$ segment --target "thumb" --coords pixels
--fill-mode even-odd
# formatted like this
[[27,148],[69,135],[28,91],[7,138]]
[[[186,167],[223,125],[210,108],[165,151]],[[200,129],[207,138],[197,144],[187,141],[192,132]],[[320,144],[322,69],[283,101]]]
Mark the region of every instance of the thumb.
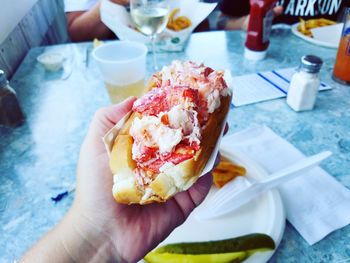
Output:
[[201,176],[195,184],[188,190],[189,192],[189,194],[194,204],[197,206],[204,200],[208,193],[212,184],[213,180],[212,176],[209,172],[208,174]]
[[120,103],[105,107],[102,108],[97,111],[94,117],[94,120],[101,122],[101,121],[106,123],[107,124],[115,125],[116,123],[130,111],[134,102],[137,99],[134,97],[130,97]]
[[129,98],[120,103],[104,107],[99,109],[95,114],[91,122],[88,134],[93,138],[100,138],[104,136],[110,129],[132,109],[133,102],[137,99],[134,97],[129,97]]
[[181,223],[186,219],[193,210],[195,208],[204,200],[208,193],[212,184],[212,176],[209,172],[208,174],[202,176],[186,191],[181,192],[176,194],[172,200],[176,202],[178,207],[181,209],[182,213],[185,216],[181,219]]

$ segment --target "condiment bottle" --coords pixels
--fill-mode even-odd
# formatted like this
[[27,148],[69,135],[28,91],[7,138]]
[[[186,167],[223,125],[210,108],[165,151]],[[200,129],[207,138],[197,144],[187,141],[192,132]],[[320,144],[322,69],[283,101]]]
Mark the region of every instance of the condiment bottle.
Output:
[[349,7],[344,10],[343,20],[344,24],[340,41],[336,58],[336,60],[333,71],[333,79],[338,82],[345,85],[350,85],[350,7]]
[[16,92],[10,87],[4,71],[0,70],[0,125],[11,126],[9,127],[14,127],[18,126],[22,124],[24,120],[24,116],[20,107],[16,96]]
[[247,59],[254,60],[262,60],[266,55],[267,50],[269,43],[270,34],[272,25],[272,21],[274,16],[273,9],[277,1],[275,0],[250,0],[250,14],[245,45],[245,50],[244,54]]
[[298,111],[310,110],[313,109],[316,99],[320,82],[318,75],[319,72],[323,63],[322,59],[316,56],[310,55],[306,55],[301,58],[301,63],[299,69],[293,76],[291,80],[290,85],[287,96],[287,103],[293,110]]

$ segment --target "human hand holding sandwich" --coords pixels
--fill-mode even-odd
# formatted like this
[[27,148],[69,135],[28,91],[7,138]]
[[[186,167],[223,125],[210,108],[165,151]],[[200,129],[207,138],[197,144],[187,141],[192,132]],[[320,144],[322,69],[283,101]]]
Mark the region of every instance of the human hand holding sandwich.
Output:
[[135,262],[139,260],[163,240],[178,226],[183,223],[195,207],[203,201],[209,190],[213,180],[208,174],[199,178],[195,184],[188,190],[177,194],[165,203],[153,203],[145,206],[135,205],[130,206],[116,203],[111,193],[111,188],[113,184],[113,177],[109,167],[107,153],[101,139],[106,133],[111,128],[130,110],[135,99],[131,98],[119,104],[100,109],[95,115],[81,149],[77,172],[77,188],[75,200],[70,210],[59,224],[47,234],[31,249],[24,255],[22,262],[50,262],[53,258],[57,262],[108,262],[112,260],[116,262]]

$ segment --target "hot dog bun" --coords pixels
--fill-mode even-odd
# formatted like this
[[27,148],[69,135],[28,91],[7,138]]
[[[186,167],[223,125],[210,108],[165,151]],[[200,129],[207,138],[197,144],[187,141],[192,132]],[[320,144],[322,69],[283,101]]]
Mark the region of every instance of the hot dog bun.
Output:
[[[176,164],[166,165],[154,172],[150,172],[152,179],[146,178],[149,172],[142,162],[135,157],[135,153],[136,149],[134,144],[137,139],[135,136],[135,123],[139,122],[144,117],[143,113],[137,112],[137,106],[121,130],[114,142],[110,159],[110,167],[114,175],[113,196],[117,202],[127,204],[146,204],[154,202],[164,202],[175,194],[188,189],[198,178],[201,174],[212,152],[221,133],[222,126],[229,109],[231,98],[230,92],[225,92],[224,96],[219,96],[220,102],[220,106],[216,108],[214,112],[208,114],[207,118],[202,120],[201,127],[200,143],[194,152],[193,156]],[[160,76],[156,74],[149,83],[148,90],[158,89],[163,87],[157,81]],[[179,89],[169,84],[166,89]],[[184,94],[188,92],[187,87],[180,91]],[[172,152],[176,151],[178,145],[173,147]],[[163,112],[161,112],[156,116],[162,116]],[[149,110],[142,108],[144,113]],[[140,173],[140,169],[145,169]],[[156,117],[151,116],[152,120]],[[186,99],[184,103],[189,102]],[[167,152],[165,156],[170,155]],[[153,99],[155,97],[148,96]],[[199,65],[193,64],[197,67]],[[161,73],[158,74],[163,77]],[[159,103],[157,106],[161,107]]]

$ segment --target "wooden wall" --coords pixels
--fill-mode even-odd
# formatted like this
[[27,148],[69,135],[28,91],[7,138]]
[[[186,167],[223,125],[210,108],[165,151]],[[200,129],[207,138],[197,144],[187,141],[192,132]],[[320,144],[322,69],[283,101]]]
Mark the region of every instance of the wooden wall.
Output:
[[4,69],[9,79],[12,76],[30,48],[42,45],[48,45],[68,42],[68,37],[66,27],[66,22],[64,12],[63,0],[39,0],[16,27],[0,45],[0,69]]

